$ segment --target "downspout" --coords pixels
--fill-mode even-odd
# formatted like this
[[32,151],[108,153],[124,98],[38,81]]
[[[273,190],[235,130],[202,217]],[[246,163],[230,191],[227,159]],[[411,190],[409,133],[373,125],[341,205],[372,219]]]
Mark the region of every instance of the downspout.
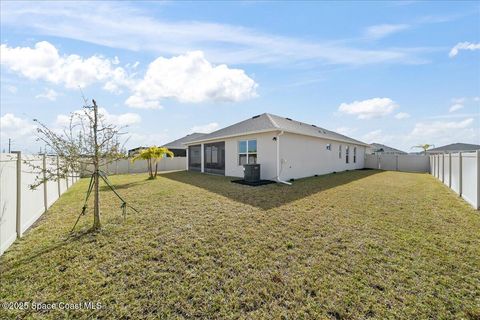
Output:
[[292,183],[284,181],[280,179],[280,168],[281,164],[280,153],[280,136],[284,134],[284,133],[283,129],[277,136],[276,142],[277,142],[276,148],[277,158],[277,167],[276,169],[277,173],[276,180],[277,182],[289,185]]

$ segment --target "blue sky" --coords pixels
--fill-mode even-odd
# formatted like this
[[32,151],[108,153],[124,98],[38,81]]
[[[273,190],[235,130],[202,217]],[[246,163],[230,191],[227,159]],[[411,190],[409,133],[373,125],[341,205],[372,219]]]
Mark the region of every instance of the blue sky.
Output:
[[63,125],[65,116],[81,107],[80,86],[87,97],[96,99],[109,121],[128,127],[130,139],[126,146],[161,144],[195,131],[211,131],[264,112],[272,113],[321,126],[367,142],[378,142],[409,151],[412,145],[423,143],[439,145],[455,142],[480,143],[480,7],[478,2],[319,2],[95,2],[1,2],[1,150],[5,149],[8,138],[13,138],[13,148],[36,153],[42,146],[35,141],[32,119],[37,118],[55,128]]

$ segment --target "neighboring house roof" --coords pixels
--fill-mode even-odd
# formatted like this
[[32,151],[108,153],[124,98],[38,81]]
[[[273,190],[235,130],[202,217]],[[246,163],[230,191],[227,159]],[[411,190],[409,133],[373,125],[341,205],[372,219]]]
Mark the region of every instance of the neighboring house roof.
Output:
[[454,143],[452,144],[451,144],[435,148],[427,150],[428,153],[443,152],[467,151],[469,151],[480,150],[480,145],[472,144],[458,143]]
[[310,124],[305,123],[267,113],[264,113],[248,119],[203,136],[199,139],[195,140],[191,140],[188,144],[207,141],[255,133],[275,131],[282,131],[321,138],[361,145],[367,146],[369,145],[362,142],[326,129]]
[[373,152],[377,153],[378,152],[387,153],[406,154],[408,154],[405,152],[391,147],[381,144],[377,143],[374,143],[370,144],[370,148],[371,147]]
[[201,138],[207,134],[204,133],[193,133],[185,136],[179,139],[170,142],[163,145],[163,146],[168,148],[171,149],[186,149],[185,144],[191,141],[200,139]]

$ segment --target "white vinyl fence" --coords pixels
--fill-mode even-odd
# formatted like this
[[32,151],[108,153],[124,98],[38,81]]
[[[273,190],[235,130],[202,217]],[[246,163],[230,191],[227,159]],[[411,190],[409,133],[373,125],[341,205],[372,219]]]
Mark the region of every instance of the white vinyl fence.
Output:
[[405,155],[386,154],[382,155],[365,155],[365,168],[366,168],[395,171],[412,172],[429,172],[430,163],[429,162],[429,156],[425,155]]
[[476,151],[472,152],[464,152],[444,154],[436,154],[430,156],[430,173],[452,189],[475,208],[480,210],[480,151]]
[[56,168],[58,161],[57,156],[29,155],[24,155],[20,153],[0,153],[0,160],[0,255],[36,221],[64,192],[78,180],[78,174],[72,174],[66,179],[61,179],[57,181],[49,181],[32,190],[29,186],[36,182],[37,177],[43,178],[43,174],[41,168]]
[[[107,165],[103,165],[99,168],[105,172],[109,175],[121,174],[140,173],[144,173],[148,172],[147,160],[139,160],[132,163],[131,159],[120,159]],[[186,157],[176,157],[172,158],[166,157],[168,158],[161,159],[158,164],[158,172],[164,171],[186,170],[187,162]],[[92,167],[94,166],[88,166],[87,170],[83,170],[82,176],[90,175],[93,170]]]

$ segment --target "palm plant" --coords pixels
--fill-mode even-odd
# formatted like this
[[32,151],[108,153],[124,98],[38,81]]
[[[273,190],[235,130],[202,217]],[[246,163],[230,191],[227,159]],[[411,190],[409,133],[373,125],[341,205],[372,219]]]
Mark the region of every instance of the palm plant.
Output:
[[133,156],[132,162],[139,160],[146,160],[147,162],[149,173],[149,179],[155,179],[157,175],[158,168],[158,164],[162,158],[168,156],[172,158],[174,157],[174,153],[167,148],[163,147],[152,146],[139,152],[134,158]]
[[423,149],[424,153],[425,155],[427,151],[427,150],[431,148],[432,147],[436,147],[432,144],[420,144],[422,145],[418,145],[411,147],[414,148],[419,148]]

